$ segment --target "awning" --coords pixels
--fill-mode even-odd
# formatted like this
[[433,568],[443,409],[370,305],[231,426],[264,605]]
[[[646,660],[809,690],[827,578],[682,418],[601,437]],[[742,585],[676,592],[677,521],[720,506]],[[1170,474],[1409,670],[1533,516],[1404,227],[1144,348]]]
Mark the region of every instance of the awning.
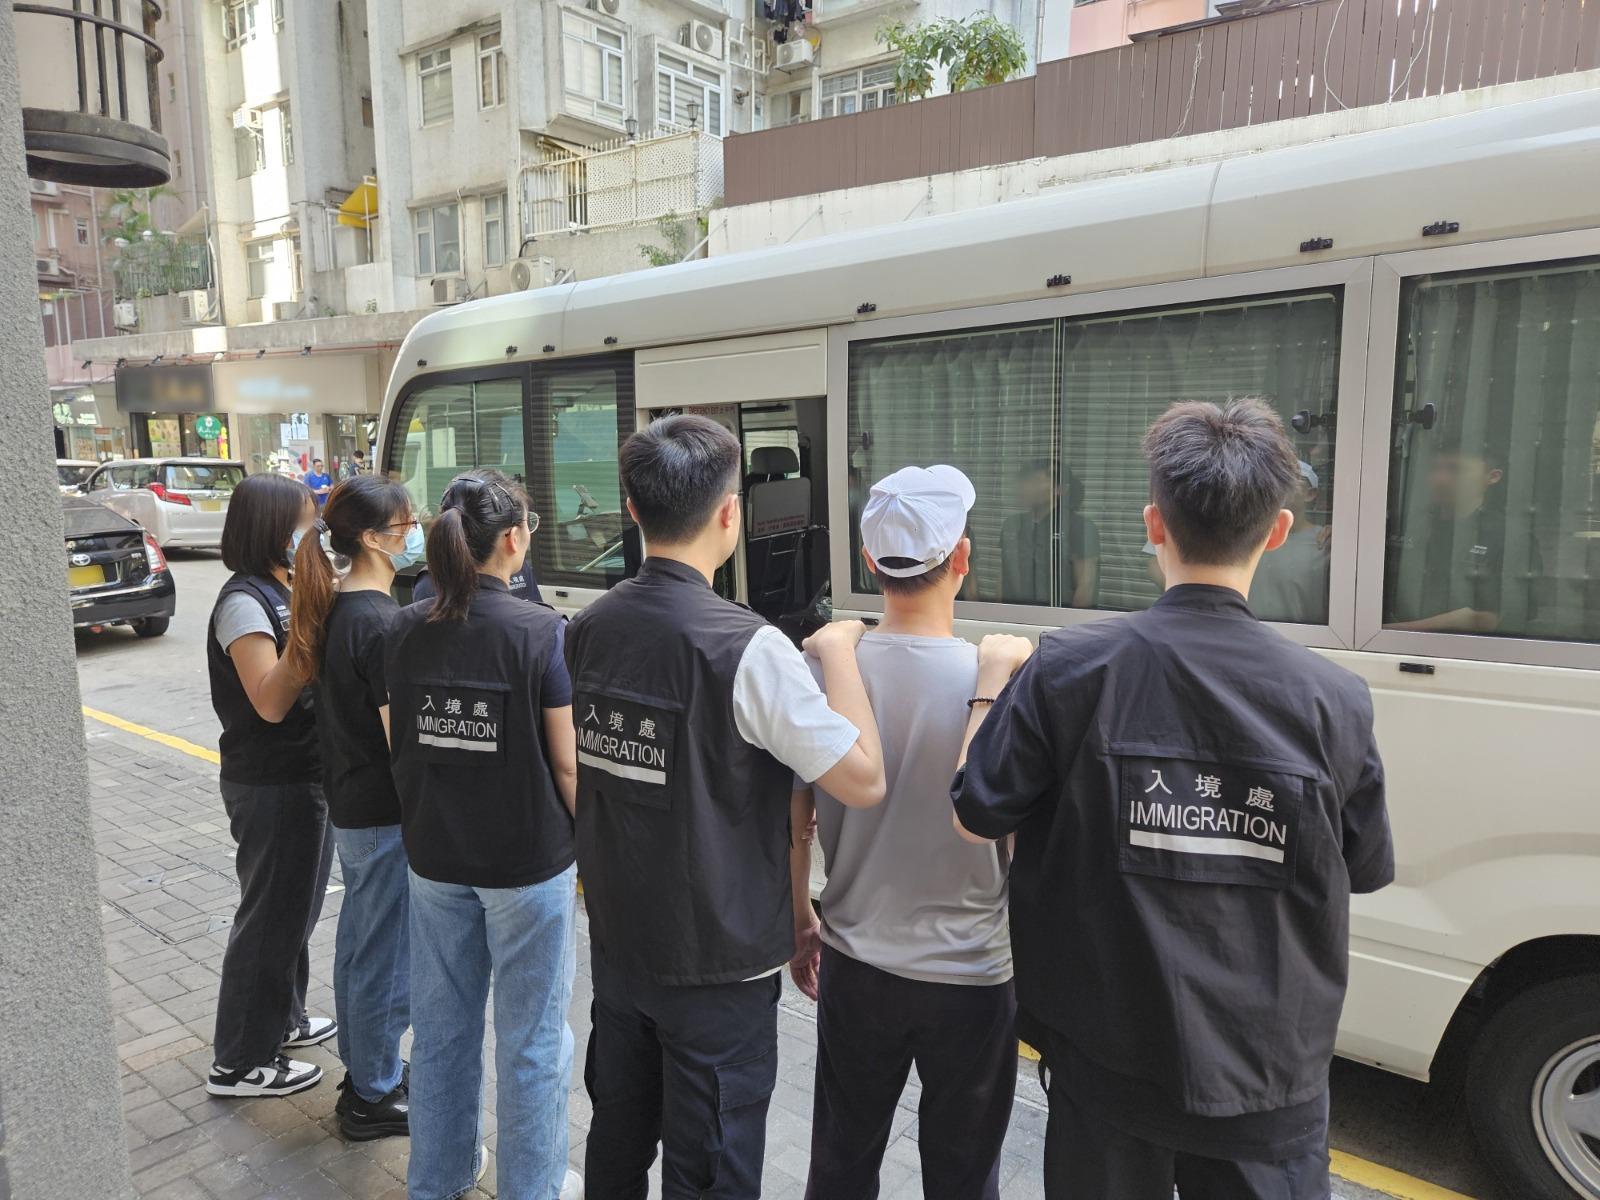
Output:
[[338,221],[342,225],[358,229],[368,229],[370,220],[378,216],[378,196],[376,179],[372,177],[365,177],[361,185],[340,205]]

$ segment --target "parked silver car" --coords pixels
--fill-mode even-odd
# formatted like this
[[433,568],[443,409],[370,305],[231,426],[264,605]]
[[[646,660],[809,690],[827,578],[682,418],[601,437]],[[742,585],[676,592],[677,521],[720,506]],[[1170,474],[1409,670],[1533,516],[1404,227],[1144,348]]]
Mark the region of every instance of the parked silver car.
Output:
[[200,458],[122,459],[102,465],[81,487],[84,494],[143,526],[162,548],[215,548],[219,545],[231,494],[246,475],[244,465],[236,461]]

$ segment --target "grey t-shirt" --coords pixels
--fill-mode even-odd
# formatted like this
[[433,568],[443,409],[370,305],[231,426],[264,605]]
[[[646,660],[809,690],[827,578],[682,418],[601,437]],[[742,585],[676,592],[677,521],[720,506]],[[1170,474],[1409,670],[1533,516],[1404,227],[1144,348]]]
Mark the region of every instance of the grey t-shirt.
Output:
[[247,634],[260,633],[275,637],[274,627],[260,603],[248,594],[237,592],[226,597],[218,607],[215,616],[215,632],[218,643],[230,655],[233,642]]
[[[1007,915],[1007,862],[1002,842],[976,846],[962,840],[953,828],[950,789],[977,678],[977,648],[965,640],[868,632],[858,646],[858,661],[879,728],[888,787],[884,802],[871,809],[849,809],[814,784],[819,839],[826,861],[827,881],[821,896],[823,940],[841,953],[908,980],[992,986],[1012,978],[1012,962]],[[820,681],[820,666],[808,658]]]

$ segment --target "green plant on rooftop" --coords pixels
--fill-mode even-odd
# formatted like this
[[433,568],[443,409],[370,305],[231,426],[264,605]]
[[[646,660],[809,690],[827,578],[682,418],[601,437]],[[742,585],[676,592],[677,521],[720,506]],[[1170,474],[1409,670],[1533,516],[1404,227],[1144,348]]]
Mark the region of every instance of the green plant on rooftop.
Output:
[[925,98],[935,87],[935,68],[944,68],[949,91],[956,92],[1002,83],[1020,74],[1027,65],[1027,50],[1017,31],[987,12],[959,20],[948,18],[912,26],[899,21],[878,31],[877,40],[900,55],[897,65],[895,87],[901,99]]

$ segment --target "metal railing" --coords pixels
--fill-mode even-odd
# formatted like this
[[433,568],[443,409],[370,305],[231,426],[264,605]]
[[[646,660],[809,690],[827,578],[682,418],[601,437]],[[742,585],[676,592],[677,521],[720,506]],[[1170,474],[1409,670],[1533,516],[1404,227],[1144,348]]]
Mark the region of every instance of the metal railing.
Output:
[[177,238],[158,236],[149,242],[135,241],[124,247],[112,265],[118,296],[132,298],[206,289],[213,285],[209,248],[203,238]]
[[708,210],[722,195],[722,139],[696,129],[668,129],[632,140],[623,139],[580,152],[546,149],[544,160],[524,167],[521,176],[521,221],[523,237],[650,224],[670,215],[688,216]]

